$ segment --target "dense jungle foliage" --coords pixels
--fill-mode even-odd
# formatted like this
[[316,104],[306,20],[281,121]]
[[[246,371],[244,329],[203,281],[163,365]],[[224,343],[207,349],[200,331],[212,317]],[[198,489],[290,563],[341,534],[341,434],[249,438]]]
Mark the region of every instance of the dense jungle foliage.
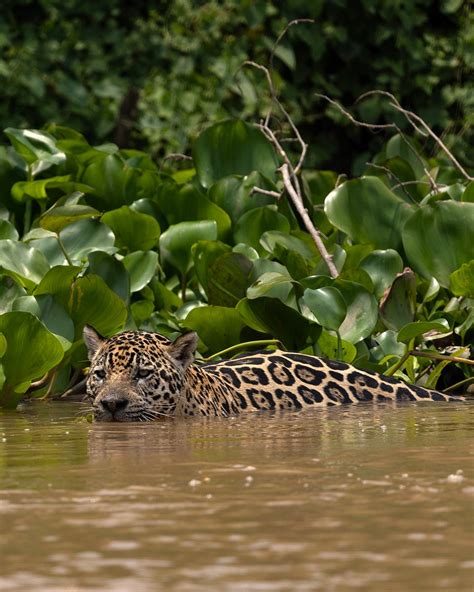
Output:
[[[139,148],[156,158],[172,152],[187,152],[201,130],[210,123],[234,116],[257,121],[268,107],[265,79],[260,72],[240,66],[248,59],[267,65],[274,42],[291,19],[309,18],[315,21],[291,28],[274,53],[275,84],[310,147],[306,161],[307,166],[361,174],[365,162],[382,147],[382,138],[363,128],[352,126],[335,108],[314,95],[322,93],[350,106],[361,93],[377,88],[392,92],[403,105],[421,115],[466,165],[474,165],[467,151],[473,140],[474,95],[471,74],[474,64],[474,14],[464,0],[411,0],[407,2],[388,2],[384,0],[298,0],[254,2],[247,0],[198,1],[192,0],[124,2],[120,0],[3,0],[0,24],[0,75],[3,99],[0,103],[0,128],[40,128],[48,121],[78,129],[92,144],[111,140],[120,147]],[[353,113],[360,119],[373,123],[392,122],[395,116],[386,103],[375,96],[357,105]],[[404,119],[395,115],[396,122],[403,127]]]
[[[27,393],[39,396],[63,390],[81,377],[81,369],[87,365],[81,330],[86,322],[107,336],[126,327],[153,330],[175,337],[184,328],[198,331],[201,354],[208,356],[237,344],[277,340],[286,348],[337,358],[379,371],[399,373],[414,381],[433,367],[430,358],[404,356],[416,347],[426,352],[453,345],[450,354],[465,356],[473,336],[474,262],[474,186],[445,159],[426,158],[406,137],[394,134],[362,177],[343,181],[336,172],[306,169],[301,176],[306,206],[332,254],[339,274],[335,279],[286,199],[252,192],[255,185],[268,191],[282,189],[277,169],[280,163],[274,147],[257,127],[242,120],[227,120],[211,126],[200,134],[193,146],[193,161],[164,172],[146,153],[107,144],[93,146],[73,129],[50,125],[44,131],[8,128],[4,131],[11,145],[0,149],[0,183],[3,204],[0,211],[0,304],[1,404],[14,405]],[[428,376],[428,386],[435,386],[446,361]],[[459,381],[469,376],[469,367],[458,364]]]

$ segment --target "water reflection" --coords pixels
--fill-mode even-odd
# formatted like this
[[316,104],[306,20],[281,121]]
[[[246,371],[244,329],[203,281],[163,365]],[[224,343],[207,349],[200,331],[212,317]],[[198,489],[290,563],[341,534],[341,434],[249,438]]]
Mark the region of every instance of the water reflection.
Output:
[[2,525],[0,590],[134,590],[223,591],[403,590],[472,590],[473,518],[474,405],[436,405],[368,406],[282,415],[258,414],[232,419],[200,419],[131,425],[77,423],[75,405],[55,404],[26,408],[22,414],[0,415],[0,521]]

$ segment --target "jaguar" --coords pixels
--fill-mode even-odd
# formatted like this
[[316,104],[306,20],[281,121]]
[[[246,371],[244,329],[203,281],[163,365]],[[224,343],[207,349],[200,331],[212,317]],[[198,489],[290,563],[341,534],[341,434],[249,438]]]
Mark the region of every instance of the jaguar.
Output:
[[198,341],[197,333],[191,332],[180,336],[173,341],[157,333],[142,331],[125,331],[106,340],[93,327],[85,325],[83,334],[90,362],[90,368],[86,382],[86,390],[96,421],[148,421],[166,417],[203,416],[227,416],[259,410],[293,410],[321,406],[325,407],[369,401],[460,401],[462,397],[430,390],[369,371],[357,369],[348,364],[299,353],[276,351],[249,354],[235,359],[209,364],[197,364],[194,359]]

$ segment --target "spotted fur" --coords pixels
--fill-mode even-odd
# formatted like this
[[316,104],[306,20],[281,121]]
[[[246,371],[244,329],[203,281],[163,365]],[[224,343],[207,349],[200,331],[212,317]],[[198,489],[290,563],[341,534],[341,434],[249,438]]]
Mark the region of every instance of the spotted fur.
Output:
[[298,353],[279,351],[253,354],[214,364],[201,365],[193,364],[198,339],[196,333],[189,333],[180,337],[173,342],[156,333],[137,331],[124,332],[106,340],[90,327],[85,326],[84,335],[91,363],[87,381],[87,395],[92,404],[95,418],[99,421],[145,421],[167,416],[227,416],[257,410],[292,410],[320,406],[334,406],[365,401],[438,401],[461,400],[462,398],[407,384],[394,378],[355,368],[347,364]]

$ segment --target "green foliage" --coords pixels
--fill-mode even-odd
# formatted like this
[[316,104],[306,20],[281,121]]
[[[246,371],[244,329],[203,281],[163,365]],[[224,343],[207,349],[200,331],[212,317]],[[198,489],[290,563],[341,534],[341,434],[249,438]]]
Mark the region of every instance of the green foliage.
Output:
[[414,208],[398,197],[377,177],[361,177],[344,183],[332,191],[325,200],[325,212],[329,220],[333,225],[342,230],[358,243],[369,243],[380,249],[399,249],[402,241],[401,230],[410,216]]
[[[207,129],[199,136],[194,146],[193,156],[199,181],[203,187],[208,188],[217,181],[230,175],[246,175],[256,170],[262,174],[274,180],[276,167],[278,162],[273,146],[257,128],[240,120],[221,122]],[[246,150],[242,152],[242,146],[247,146]]]
[[9,312],[0,316],[1,348],[3,353],[1,359],[1,384],[2,404],[9,406],[15,406],[29,388],[32,381],[40,378],[48,371],[59,363],[64,355],[63,348],[59,340],[33,315],[28,312]]
[[[474,318],[472,310],[474,203],[464,197],[471,189],[457,169],[419,153],[414,162],[397,137],[374,158],[386,168],[336,185],[337,172],[309,170],[303,172],[306,205],[325,230],[323,238],[341,274],[336,278],[329,277],[320,253],[284,197],[279,200],[251,192],[255,185],[281,193],[277,154],[258,129],[238,120],[217,124],[202,133],[194,145],[194,166],[164,174],[143,152],[120,149],[113,145],[94,147],[74,131],[63,128],[48,131],[8,129],[9,147],[0,152],[0,187],[8,199],[0,212],[0,405],[15,405],[28,390],[35,395],[34,382],[47,372],[52,392],[57,369],[65,376],[88,363],[80,335],[85,323],[107,336],[125,328],[156,330],[171,335],[184,328],[199,331],[201,353],[210,355],[243,342],[277,338],[285,348],[337,358],[383,372],[388,371],[415,345],[432,352],[441,337],[444,345],[466,346],[472,341]],[[423,177],[416,193],[405,194],[386,173],[388,153],[398,168]],[[428,369],[429,359],[411,360],[397,371],[413,380]],[[425,168],[415,173],[416,162],[428,162],[435,187],[425,186]]]
[[[360,94],[376,87],[394,93],[402,103],[422,116],[438,132],[445,131],[445,141],[469,162],[468,148],[472,143],[473,94],[468,74],[472,66],[472,18],[469,2],[422,0],[400,3],[381,0],[347,0],[302,2],[298,0],[256,2],[224,0],[125,3],[120,0],[101,2],[82,0],[35,2],[31,0],[3,0],[0,27],[2,99],[0,107],[0,128],[40,128],[49,122],[78,154],[82,135],[63,131],[55,124],[73,126],[95,143],[113,140],[117,145],[144,148],[156,156],[171,152],[189,152],[190,142],[205,125],[236,115],[257,120],[268,110],[265,75],[241,64],[248,59],[267,65],[269,49],[286,25],[295,18],[312,18],[315,22],[292,27],[276,49],[273,61],[275,84],[310,147],[307,162],[313,167],[330,166],[346,172],[359,167],[381,144],[381,138],[346,122],[337,109],[314,96],[322,92],[350,106]],[[393,121],[394,113],[385,102],[373,96],[356,105],[356,116],[371,123]],[[23,157],[42,151],[44,164],[64,159],[62,147],[56,152],[32,132],[28,144],[23,145]],[[107,171],[119,165],[113,154],[102,164],[94,163],[90,176],[101,173],[105,187],[108,183]],[[115,208],[128,203],[119,191]]]

